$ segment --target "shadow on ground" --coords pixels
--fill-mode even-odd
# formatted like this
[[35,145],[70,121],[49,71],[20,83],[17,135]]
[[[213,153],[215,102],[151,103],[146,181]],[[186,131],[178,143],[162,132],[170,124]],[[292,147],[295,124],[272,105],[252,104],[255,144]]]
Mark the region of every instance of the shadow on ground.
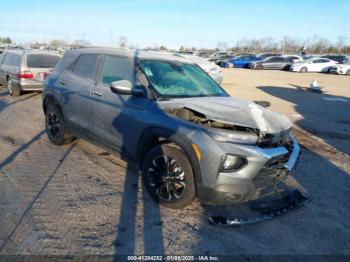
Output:
[[293,104],[296,112],[302,116],[302,117],[294,123],[307,131],[323,139],[326,143],[343,152],[350,154],[350,99],[346,97],[332,96],[333,95],[315,93],[308,91],[299,91],[295,88],[291,88],[272,86],[259,86],[258,89],[267,93],[272,96],[285,100]]

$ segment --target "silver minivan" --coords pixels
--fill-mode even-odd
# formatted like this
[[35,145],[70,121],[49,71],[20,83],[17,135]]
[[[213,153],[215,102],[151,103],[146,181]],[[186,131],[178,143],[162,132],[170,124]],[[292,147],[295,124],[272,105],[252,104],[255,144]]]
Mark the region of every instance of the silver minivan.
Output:
[[24,49],[20,49],[16,50],[7,50],[0,55],[0,83],[7,88],[11,96],[19,96],[24,91],[38,91],[42,90],[43,82],[47,75],[57,63],[60,60],[61,56],[47,51]]

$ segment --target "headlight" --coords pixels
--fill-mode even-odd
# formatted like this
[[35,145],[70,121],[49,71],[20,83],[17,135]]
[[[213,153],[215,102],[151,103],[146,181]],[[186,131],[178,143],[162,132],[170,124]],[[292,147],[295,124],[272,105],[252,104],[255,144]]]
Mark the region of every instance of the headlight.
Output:
[[239,156],[228,154],[224,154],[226,155],[223,155],[220,166],[220,171],[236,171],[242,167],[247,163],[247,160],[244,158]]
[[211,137],[220,142],[232,143],[245,144],[254,145],[256,144],[258,140],[258,136],[255,134],[246,132],[234,131],[228,131],[220,130],[212,128],[207,128],[206,130]]

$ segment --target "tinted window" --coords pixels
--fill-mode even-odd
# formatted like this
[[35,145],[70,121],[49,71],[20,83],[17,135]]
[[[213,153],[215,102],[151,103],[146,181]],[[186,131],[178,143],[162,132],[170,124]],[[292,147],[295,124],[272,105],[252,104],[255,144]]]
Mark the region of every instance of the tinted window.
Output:
[[318,59],[313,62],[315,63],[328,63],[329,61],[330,60],[322,59]]
[[17,54],[13,54],[13,57],[11,61],[11,65],[16,66],[20,66],[21,62],[21,56]]
[[281,60],[280,59],[276,57],[273,57],[268,60],[271,62],[280,62]]
[[87,54],[85,55],[81,55],[75,63],[73,67],[72,72],[78,76],[83,77],[89,79],[94,79],[95,67],[97,60],[97,55],[93,54]]
[[5,53],[2,53],[0,56],[0,63],[1,65],[3,61],[5,56]]
[[53,68],[57,63],[59,61],[60,57],[55,55],[39,54],[28,54],[27,57],[27,66],[33,68]]
[[122,80],[127,80],[132,81],[132,71],[133,73],[131,61],[124,57],[106,56],[105,60],[102,67],[100,81],[105,84],[110,85],[112,82]]
[[276,57],[275,60],[277,62],[286,62],[289,60],[281,57]]

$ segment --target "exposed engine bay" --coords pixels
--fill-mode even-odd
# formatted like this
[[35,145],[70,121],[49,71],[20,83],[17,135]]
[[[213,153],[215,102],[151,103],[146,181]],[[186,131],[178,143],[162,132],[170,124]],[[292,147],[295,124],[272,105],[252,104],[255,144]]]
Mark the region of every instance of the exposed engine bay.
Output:
[[255,134],[259,136],[259,130],[251,128],[239,126],[223,122],[210,119],[209,119],[203,114],[192,109],[185,107],[181,107],[183,108],[166,108],[166,111],[170,114],[178,117],[192,122],[198,124],[208,127],[222,129],[230,131],[236,131],[247,132]]

